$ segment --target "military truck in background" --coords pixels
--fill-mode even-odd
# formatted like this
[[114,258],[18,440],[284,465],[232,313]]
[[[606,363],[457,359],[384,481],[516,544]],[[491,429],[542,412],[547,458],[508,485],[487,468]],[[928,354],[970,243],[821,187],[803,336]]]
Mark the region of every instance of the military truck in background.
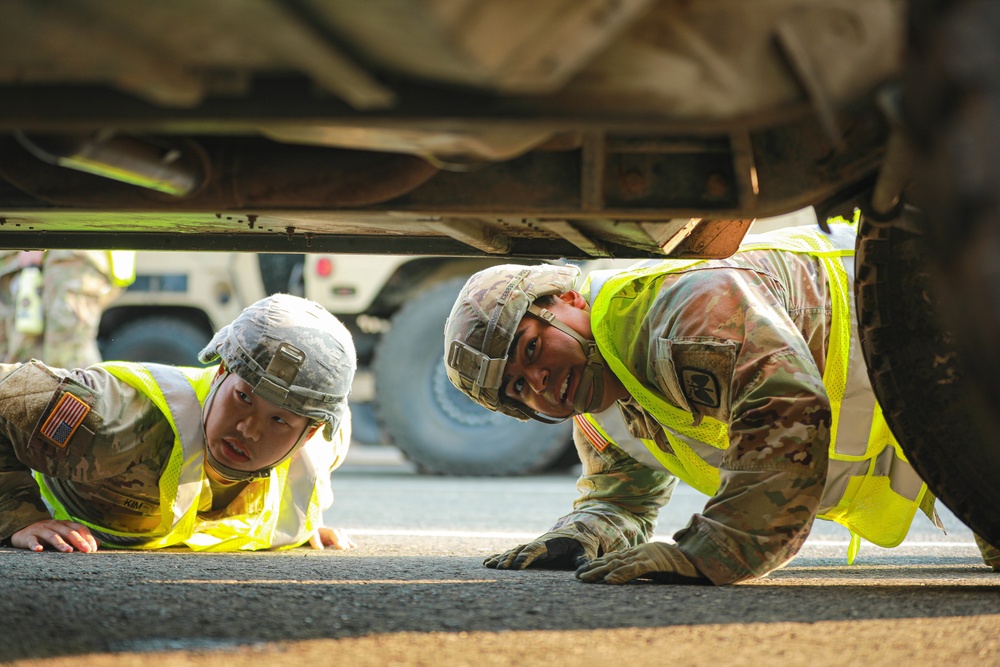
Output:
[[98,339],[104,358],[197,366],[197,356],[217,328],[232,320],[247,305],[278,291],[309,297],[339,317],[353,333],[359,357],[359,372],[351,400],[355,441],[374,444],[390,441],[424,473],[460,475],[510,475],[534,473],[565,466],[575,462],[569,424],[557,429],[538,423],[522,423],[482,409],[453,388],[442,366],[443,323],[462,284],[475,271],[500,261],[471,258],[371,255],[290,254],[223,252],[188,253],[138,251],[136,282],[103,312]]

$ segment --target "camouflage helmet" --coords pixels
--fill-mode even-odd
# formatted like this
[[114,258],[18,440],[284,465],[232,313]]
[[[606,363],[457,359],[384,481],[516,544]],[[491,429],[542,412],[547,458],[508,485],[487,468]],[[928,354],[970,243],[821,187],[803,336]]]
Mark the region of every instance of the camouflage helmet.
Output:
[[524,420],[534,416],[519,404],[504,400],[500,393],[504,370],[512,341],[521,320],[535,300],[542,296],[562,294],[573,289],[580,271],[576,266],[543,264],[534,266],[500,265],[482,270],[470,277],[461,291],[445,324],[445,358],[447,375],[455,387],[491,411],[497,411]]
[[356,354],[351,334],[341,322],[317,303],[289,294],[276,294],[265,298],[246,308],[233,322],[219,330],[198,357],[201,362],[209,363],[221,358],[227,370],[237,375],[253,388],[253,393],[291,412],[325,424],[324,437],[331,440],[345,413],[356,367]]

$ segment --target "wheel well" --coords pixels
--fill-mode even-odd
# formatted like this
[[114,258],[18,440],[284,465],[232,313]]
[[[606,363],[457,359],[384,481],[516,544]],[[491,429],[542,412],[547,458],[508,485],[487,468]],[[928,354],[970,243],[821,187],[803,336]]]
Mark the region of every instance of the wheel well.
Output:
[[168,318],[186,322],[201,329],[209,336],[214,335],[214,326],[205,312],[196,308],[173,306],[158,306],[154,307],[134,306],[110,307],[102,315],[98,331],[98,338],[102,340],[110,337],[117,330],[129,323],[143,318],[152,316]]

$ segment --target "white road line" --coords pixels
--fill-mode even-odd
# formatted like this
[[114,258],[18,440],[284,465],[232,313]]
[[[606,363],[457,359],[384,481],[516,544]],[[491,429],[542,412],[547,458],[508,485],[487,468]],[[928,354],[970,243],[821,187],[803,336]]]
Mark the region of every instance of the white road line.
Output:
[[[862,549],[882,549],[887,551],[903,547],[924,548],[932,548],[936,547],[945,548],[977,548],[975,543],[971,540],[967,542],[924,541],[905,541],[896,547],[887,548],[878,546],[867,542],[862,542]],[[845,540],[807,540],[804,546],[830,546],[845,547],[849,545],[849,541]]]
[[374,529],[344,528],[345,531],[352,535],[393,536],[420,537],[484,538],[513,539],[533,539],[542,533],[491,532],[434,530],[392,529]]
[[[344,530],[352,535],[415,537],[504,539],[517,540],[531,540],[538,537],[539,533],[501,532],[479,531],[459,531],[424,529],[379,529],[345,528]],[[971,541],[904,541],[899,547],[928,548],[975,548],[975,543]],[[806,542],[806,546],[827,547],[848,547],[849,540],[837,540],[811,539]],[[654,539],[660,541],[671,541],[669,536],[654,535]],[[866,542],[862,548],[882,548]]]

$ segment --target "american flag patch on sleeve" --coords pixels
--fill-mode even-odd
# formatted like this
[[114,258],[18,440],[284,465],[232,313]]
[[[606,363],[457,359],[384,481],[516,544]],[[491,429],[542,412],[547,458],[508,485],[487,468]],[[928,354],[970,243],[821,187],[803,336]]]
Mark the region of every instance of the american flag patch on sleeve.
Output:
[[39,432],[45,439],[60,447],[65,447],[91,409],[84,401],[69,393],[64,393],[42,426]]
[[583,432],[592,445],[601,453],[607,448],[609,441],[601,435],[601,433],[582,415],[575,415],[574,419],[577,425]]

